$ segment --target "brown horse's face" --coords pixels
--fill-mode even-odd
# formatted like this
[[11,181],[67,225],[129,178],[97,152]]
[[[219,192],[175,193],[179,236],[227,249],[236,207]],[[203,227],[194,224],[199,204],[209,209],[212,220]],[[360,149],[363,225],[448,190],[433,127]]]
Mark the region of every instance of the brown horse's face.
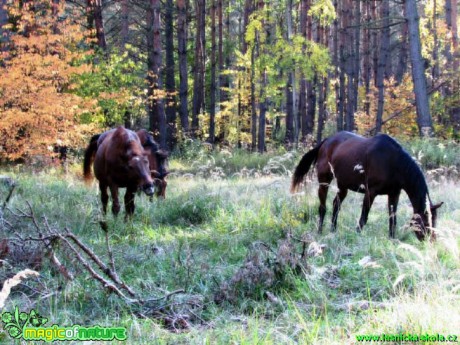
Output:
[[417,238],[421,241],[425,240],[428,235],[432,241],[436,240],[436,234],[434,230],[436,226],[437,214],[437,209],[444,203],[440,203],[435,205],[430,205],[430,213],[426,212],[425,211],[423,215],[417,214],[414,215],[411,221],[411,225],[415,228],[415,234]]
[[163,151],[159,152],[153,152],[151,148],[148,147],[144,149],[146,151],[149,163],[149,167],[151,176],[156,189],[156,196],[159,197],[165,198],[166,186],[167,188],[166,176],[170,173],[166,170],[165,163],[165,159],[161,157]]
[[152,179],[150,174],[149,165],[149,161],[146,153],[136,153],[128,152],[128,159],[127,166],[129,178],[133,180],[137,180],[139,186],[148,196],[152,196],[155,192],[155,187]]

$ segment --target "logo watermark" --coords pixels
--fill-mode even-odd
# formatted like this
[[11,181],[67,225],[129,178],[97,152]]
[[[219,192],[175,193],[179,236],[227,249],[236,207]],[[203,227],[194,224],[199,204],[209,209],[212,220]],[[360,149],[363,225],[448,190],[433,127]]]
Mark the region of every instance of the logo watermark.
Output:
[[44,326],[48,321],[48,319],[40,315],[33,309],[28,313],[19,311],[17,306],[13,312],[3,312],[1,315],[1,320],[3,323],[3,328],[12,338],[19,339],[23,339],[27,341],[45,341],[50,342],[55,341],[78,340],[83,341],[98,340],[102,341],[119,340],[127,340],[126,328],[122,327],[101,327],[96,325],[88,327],[77,325],[73,325],[69,327],[63,327],[55,324],[51,326]]

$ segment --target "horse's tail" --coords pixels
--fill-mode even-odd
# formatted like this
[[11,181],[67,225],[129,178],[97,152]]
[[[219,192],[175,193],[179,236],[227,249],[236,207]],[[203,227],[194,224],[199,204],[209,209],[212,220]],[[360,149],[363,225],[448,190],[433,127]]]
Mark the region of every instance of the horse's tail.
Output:
[[98,144],[98,140],[100,136],[100,134],[98,134],[93,136],[90,140],[90,142],[86,150],[85,151],[84,157],[83,172],[85,182],[87,183],[91,182],[92,178],[91,169],[91,165],[94,160],[95,154],[97,150]]
[[324,139],[321,143],[311,150],[306,153],[302,158],[296,168],[292,179],[290,191],[293,193],[297,190],[298,185],[302,182],[304,177],[308,172],[312,164],[316,163],[317,158],[319,150],[325,140]]

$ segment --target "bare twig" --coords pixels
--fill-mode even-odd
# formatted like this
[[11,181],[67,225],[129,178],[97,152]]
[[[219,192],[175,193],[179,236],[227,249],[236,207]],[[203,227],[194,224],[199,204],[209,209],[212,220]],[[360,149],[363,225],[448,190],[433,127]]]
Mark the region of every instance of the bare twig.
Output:
[[168,300],[171,296],[182,293],[185,293],[185,290],[183,289],[180,289],[176,290],[167,294],[166,295],[159,298],[155,298],[149,299],[142,301],[145,303],[156,302],[160,301],[164,299]]
[[57,269],[67,280],[72,281],[74,278],[73,274],[67,270],[67,269],[59,260],[55,254],[53,250],[49,250],[47,254],[47,255],[50,260],[50,261]]
[[66,232],[65,236],[60,235],[61,238],[69,238],[81,249],[92,259],[106,275],[122,288],[128,292],[130,296],[135,297],[136,295],[133,290],[122,281],[115,272],[110,269],[106,264],[101,261],[97,255],[93,252],[74,235],[70,230],[66,228],[67,234]]
[[3,181],[1,182],[9,186],[9,191],[7,196],[1,208],[2,212],[6,207],[6,206],[10,199],[16,186],[16,184],[12,178],[5,176],[1,176],[0,179]]
[[83,258],[75,247],[69,241],[64,235],[58,234],[59,238],[73,251],[77,259],[86,269],[90,273],[92,277],[98,281],[106,288],[110,291],[115,293],[129,303],[137,303],[140,301],[137,299],[132,299],[128,297],[116,286],[110,282],[105,279],[93,269],[89,263]]
[[109,240],[108,231],[108,227],[106,222],[100,222],[100,225],[105,234],[106,244],[110,262],[111,268],[111,269],[114,273],[116,276],[115,264],[114,259]]

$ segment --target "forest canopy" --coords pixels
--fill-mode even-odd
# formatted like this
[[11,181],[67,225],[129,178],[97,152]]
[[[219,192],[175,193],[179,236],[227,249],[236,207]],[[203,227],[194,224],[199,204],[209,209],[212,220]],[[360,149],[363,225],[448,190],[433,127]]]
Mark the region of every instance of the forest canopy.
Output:
[[435,136],[458,139],[460,128],[458,28],[457,0],[400,1],[310,0],[207,0],[188,1],[184,0],[0,0],[0,159],[13,161],[39,155],[49,155],[55,145],[82,147],[90,135],[117,125],[151,130],[162,147],[171,150],[191,138],[214,144],[242,147],[259,152],[282,145],[288,148],[310,144],[338,130],[348,130],[370,135],[380,132],[406,136]]

